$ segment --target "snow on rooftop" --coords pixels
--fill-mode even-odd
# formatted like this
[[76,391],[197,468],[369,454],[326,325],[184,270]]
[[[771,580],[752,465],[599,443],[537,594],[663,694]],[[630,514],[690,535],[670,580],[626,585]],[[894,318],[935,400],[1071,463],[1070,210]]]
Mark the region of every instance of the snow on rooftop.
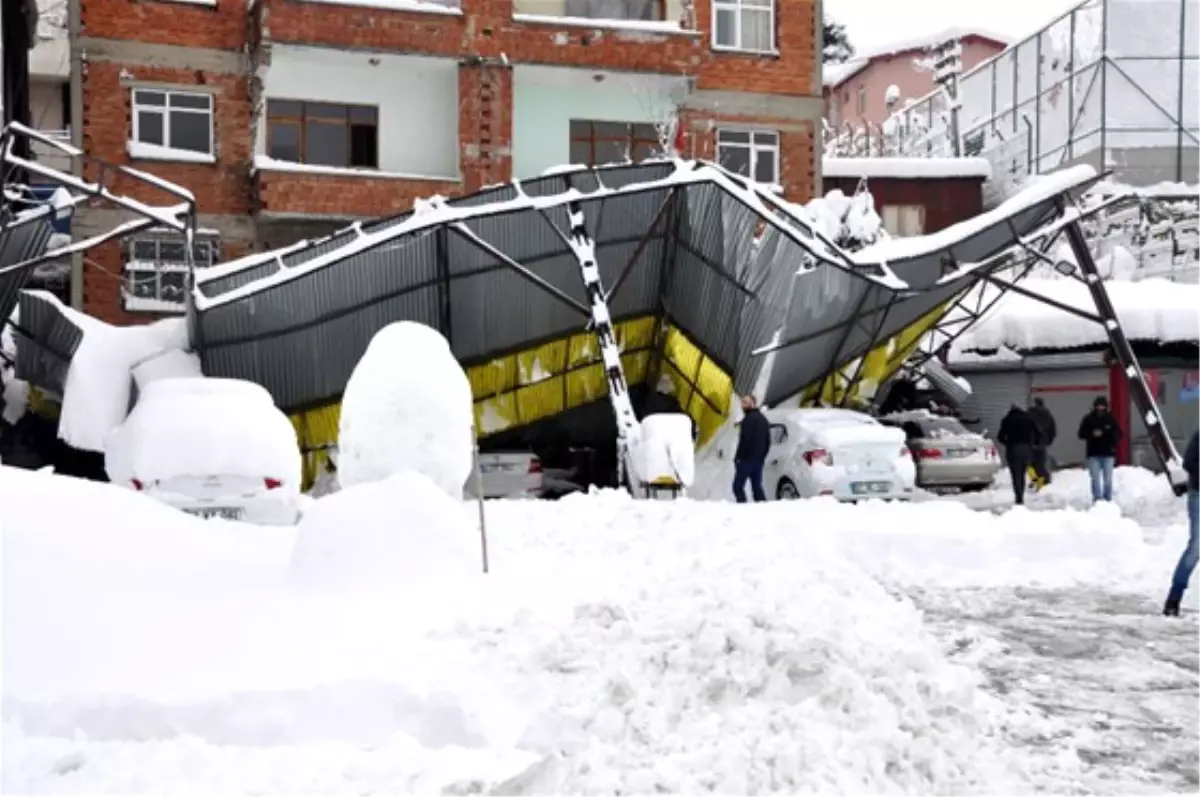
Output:
[[[1102,325],[1017,294],[1008,294],[999,300],[986,316],[964,332],[951,346],[954,353],[1005,348],[1019,351],[1042,349],[1067,349],[1104,344],[1109,340]],[[1132,340],[1164,342],[1196,342],[1200,337],[1200,285],[1171,282],[1159,278],[1139,281],[1107,281],[1105,286],[1126,336]],[[1075,279],[1025,279],[1020,284],[1023,289],[1095,315],[1095,306],[1087,287]]]
[[991,179],[991,165],[987,158],[979,157],[943,157],[932,158],[910,157],[825,157],[822,161],[822,173],[824,177],[845,178],[930,178],[972,178]]
[[[400,222],[368,233],[360,230],[355,239],[302,263],[286,268],[279,262],[275,272],[214,296],[205,295],[200,286],[209,281],[270,262],[284,252],[302,248],[305,243],[267,253],[258,253],[215,267],[198,271],[193,296],[195,308],[200,312],[246,298],[271,287],[285,283],[412,232],[479,216],[559,207],[577,199],[597,199],[665,187],[710,184],[718,186],[824,260],[850,264],[844,252],[812,226],[812,222],[802,210],[776,197],[771,187],[750,183],[714,164],[673,159],[674,171],[666,177],[629,183],[613,188],[604,184],[604,169],[595,170],[600,188],[586,193],[572,187],[555,194],[530,196],[522,190],[520,182],[512,181],[516,194],[513,198],[475,206],[453,205],[435,198],[413,205],[419,212]],[[903,289],[907,285],[884,266],[884,276],[862,275],[867,279],[894,289]]]
[[923,50],[952,39],[960,40],[971,35],[998,41],[1006,47],[1012,43],[1011,37],[1005,34],[977,27],[950,27],[928,35],[894,41],[880,46],[857,52],[854,58],[841,64],[823,65],[823,84],[827,87],[836,87],[866,67],[875,59],[916,50]]

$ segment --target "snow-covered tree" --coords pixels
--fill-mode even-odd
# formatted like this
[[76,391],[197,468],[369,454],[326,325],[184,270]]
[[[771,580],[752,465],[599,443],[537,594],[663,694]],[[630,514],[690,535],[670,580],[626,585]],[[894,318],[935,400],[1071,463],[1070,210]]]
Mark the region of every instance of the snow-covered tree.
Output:
[[854,54],[854,48],[850,41],[844,25],[835,22],[827,19],[823,24],[823,62],[828,63],[842,63],[850,59]]

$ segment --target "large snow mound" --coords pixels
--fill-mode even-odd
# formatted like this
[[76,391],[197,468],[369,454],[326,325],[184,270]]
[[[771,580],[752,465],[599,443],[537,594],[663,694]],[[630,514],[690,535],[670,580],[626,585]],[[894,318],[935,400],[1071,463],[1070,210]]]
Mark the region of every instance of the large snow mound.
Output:
[[288,418],[276,408],[269,393],[259,385],[247,381],[197,377],[150,380],[126,421],[107,440],[105,466],[111,481],[124,484],[135,478],[145,482],[188,476],[220,475],[278,479],[298,490],[301,478],[301,460],[295,430]]
[[410,589],[416,583],[458,581],[480,569],[479,537],[465,504],[450,497],[427,477],[412,471],[402,471],[379,481],[356,485],[313,502],[300,523],[291,570],[292,582],[308,587],[369,589],[396,588]]
[[345,487],[380,480],[405,469],[421,472],[450,495],[461,498],[473,462],[473,402],[470,384],[445,340],[436,330],[413,321],[390,324],[377,332],[348,380],[341,405],[338,470],[340,484]]
[[[1109,511],[984,514],[955,503],[843,506],[827,500],[739,506],[718,503],[637,501],[609,492],[551,502],[493,502],[489,511],[493,572],[445,590],[429,578],[405,591],[296,589],[292,550],[301,530],[197,520],[122,488],[0,467],[4,699],[2,786],[7,791],[166,793],[188,788],[213,793],[797,793],[1025,793],[1072,790],[1084,765],[1054,719],[986,692],[981,662],[1006,654],[966,631],[951,646],[931,635],[924,615],[902,594],[944,585],[1114,587],[1158,594],[1182,543],[1182,503],[1174,499],[1169,546],[1147,544],[1132,524]],[[450,499],[412,473],[363,487],[314,502],[351,542],[388,491],[421,496],[440,517]],[[380,520],[372,533],[402,529],[396,539],[419,531]]]

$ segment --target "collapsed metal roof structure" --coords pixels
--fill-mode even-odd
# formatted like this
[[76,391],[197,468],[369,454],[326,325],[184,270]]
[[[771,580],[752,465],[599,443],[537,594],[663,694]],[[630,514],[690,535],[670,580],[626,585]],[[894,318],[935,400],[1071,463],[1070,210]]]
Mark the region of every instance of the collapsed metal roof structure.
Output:
[[[530,180],[501,184],[458,199],[421,201],[408,213],[349,227],[331,236],[196,271],[187,304],[191,343],[206,375],[251,380],[264,386],[294,421],[307,451],[336,444],[338,402],[352,371],[376,331],[395,320],[417,321],[440,330],[465,368],[475,396],[477,429],[482,437],[523,426],[614,395],[628,384],[672,394],[706,439],[728,416],[731,393],[755,390],[768,405],[796,396],[843,405],[894,374],[935,326],[946,336],[947,312],[982,283],[1024,293],[1015,281],[1065,233],[1094,300],[1119,360],[1126,365],[1139,411],[1147,418],[1159,416],[1077,227],[1084,212],[1073,201],[1099,178],[1088,166],[1043,178],[992,211],[933,235],[887,241],[850,254],[823,235],[803,211],[765,188],[707,162],[659,161],[639,164],[564,169]],[[148,225],[191,230],[195,205],[142,214]],[[65,318],[47,310],[31,343],[47,346]],[[1160,423],[1155,446],[1165,464],[1179,459]],[[104,186],[69,178],[69,187],[107,198]],[[985,307],[956,314],[973,320]],[[0,279],[20,269],[0,265]]]
[[[35,294],[22,293],[38,266],[147,229],[169,229],[188,236],[194,234],[196,217],[194,196],[186,190],[138,170],[109,164],[13,121],[0,132],[0,165],[4,195],[0,215],[0,323],[9,324],[27,345],[17,347],[17,376],[39,386],[61,394],[69,365],[83,337],[83,331],[54,305]],[[86,202],[112,205],[131,213],[134,218],[103,233],[50,249],[53,222]],[[84,178],[67,174],[17,153],[29,153],[34,142],[78,161]],[[112,186],[117,179],[127,182],[133,193],[162,199],[170,204],[160,206],[116,192]],[[29,184],[37,177],[43,185],[59,186],[48,201],[33,201]],[[19,304],[19,322],[12,319]]]

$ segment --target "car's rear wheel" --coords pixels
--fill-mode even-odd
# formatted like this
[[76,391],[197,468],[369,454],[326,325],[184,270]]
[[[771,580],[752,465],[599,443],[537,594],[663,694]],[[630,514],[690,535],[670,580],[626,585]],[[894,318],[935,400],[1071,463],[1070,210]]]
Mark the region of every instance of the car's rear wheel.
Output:
[[776,494],[777,500],[785,501],[786,500],[799,500],[800,496],[799,492],[795,485],[790,479],[785,477],[781,479],[778,485]]

